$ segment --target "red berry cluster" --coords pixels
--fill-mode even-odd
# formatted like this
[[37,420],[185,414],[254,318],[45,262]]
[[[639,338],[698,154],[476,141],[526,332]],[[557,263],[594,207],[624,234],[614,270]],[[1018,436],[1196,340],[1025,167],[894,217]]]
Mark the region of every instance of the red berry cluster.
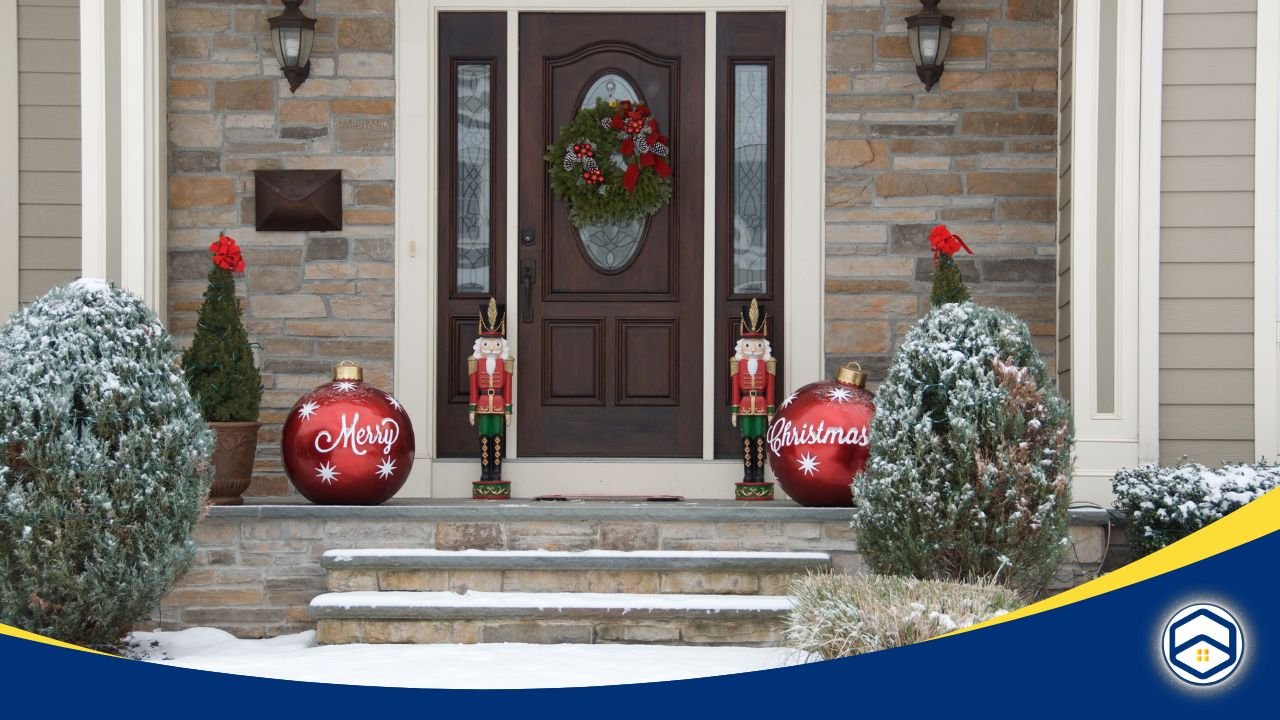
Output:
[[586,183],[594,185],[602,183],[604,179],[603,173],[598,169],[594,169],[583,172],[582,177]]
[[574,144],[572,147],[574,154],[579,158],[590,157],[594,157],[594,149],[590,143],[582,143],[580,144]]
[[643,118],[634,116],[629,118],[625,122],[625,131],[632,134],[640,133],[644,126],[644,122]]
[[246,265],[239,247],[235,240],[221,233],[219,239],[210,245],[209,249],[213,254],[213,262],[220,268],[236,273],[242,273],[245,269]]

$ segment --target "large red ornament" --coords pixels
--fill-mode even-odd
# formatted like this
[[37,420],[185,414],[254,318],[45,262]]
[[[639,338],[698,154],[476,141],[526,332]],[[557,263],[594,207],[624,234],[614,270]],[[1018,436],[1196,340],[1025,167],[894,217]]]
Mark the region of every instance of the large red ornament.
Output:
[[840,370],[837,380],[816,382],[805,386],[782,401],[768,430],[767,441],[769,462],[775,478],[789,496],[797,502],[805,506],[846,507],[852,505],[852,484],[856,475],[863,470],[870,454],[869,431],[874,412],[873,395],[864,388],[865,373],[846,366]]
[[414,460],[415,442],[410,419],[402,407],[391,395],[363,382],[361,368],[345,363],[335,368],[334,381],[321,386],[302,397],[294,406],[285,422],[281,444],[284,463],[290,481],[301,494],[313,503],[324,505],[377,505],[391,498],[406,482]]

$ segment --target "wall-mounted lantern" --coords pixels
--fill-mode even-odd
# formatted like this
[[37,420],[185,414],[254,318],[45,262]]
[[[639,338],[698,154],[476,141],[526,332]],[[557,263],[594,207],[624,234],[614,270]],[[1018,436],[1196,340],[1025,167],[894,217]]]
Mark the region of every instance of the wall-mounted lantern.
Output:
[[308,78],[310,70],[310,56],[314,42],[316,19],[306,17],[299,8],[303,0],[282,0],[285,8],[282,14],[268,19],[273,48],[283,74],[289,81],[291,92],[296,92],[297,88]]
[[930,91],[940,78],[944,69],[944,62],[950,43],[954,17],[941,13],[938,9],[939,0],[920,0],[923,8],[919,13],[906,18],[909,44],[919,77],[925,86],[926,91]]

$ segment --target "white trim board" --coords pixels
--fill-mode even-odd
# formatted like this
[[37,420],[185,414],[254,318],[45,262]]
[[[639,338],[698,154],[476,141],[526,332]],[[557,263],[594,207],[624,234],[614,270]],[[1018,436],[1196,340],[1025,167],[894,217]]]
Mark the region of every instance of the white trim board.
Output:
[[1138,300],[1137,334],[1138,356],[1137,388],[1138,462],[1159,462],[1159,425],[1160,266],[1162,130],[1164,0],[1143,0],[1142,7],[1138,171]]
[[[508,69],[507,108],[518,108],[518,12],[707,12],[707,77],[714,81],[715,13],[725,11],[779,11],[787,13],[785,148],[784,254],[786,386],[798,386],[823,377],[824,167],[811,158],[824,158],[825,116],[825,42],[811,42],[825,36],[825,4],[808,0],[704,0],[690,3],[667,0],[641,8],[620,3],[609,7],[587,0],[509,0],[503,3],[468,0],[396,0],[396,68],[426,68],[424,73],[397,73],[396,134],[396,265],[395,392],[408,411],[419,436],[417,462],[401,497],[469,496],[461,461],[435,461],[435,375],[431,370],[437,354],[436,282],[438,214],[436,184],[438,120],[433,108],[439,82],[434,40],[440,11],[499,11],[507,13]],[[626,476],[645,473],[647,491],[653,492],[654,465],[649,461],[520,460],[514,422],[507,437],[511,455],[504,474],[521,485],[516,491],[525,494],[558,477],[561,481],[539,492],[567,492],[566,475],[565,469],[593,465],[616,484]],[[662,475],[683,480],[674,490],[689,497],[729,497],[737,464],[711,460],[711,431],[703,430],[703,459],[666,462]],[[515,257],[518,191],[514,169],[518,158],[518,126],[508,122],[507,257]],[[704,391],[710,395],[716,370],[720,365],[704,345]],[[510,267],[506,280],[508,297],[517,297],[516,274]],[[714,229],[714,202],[706,202],[704,228]],[[708,131],[713,133],[714,94],[708,85]],[[714,289],[714,264],[704,262],[705,286]],[[704,428],[713,417],[713,402],[703,402]],[[510,341],[517,344],[519,328],[509,324]],[[715,295],[704,291],[704,313]],[[709,232],[704,247],[713,247],[714,233]],[[708,163],[708,178],[714,179],[714,163]]]
[[19,111],[17,0],[0,0],[0,28],[9,28],[0,38],[0,325],[19,307],[19,258],[20,250],[19,225]]
[[1277,215],[1280,210],[1280,157],[1280,56],[1280,3],[1263,1],[1258,3],[1255,83],[1254,274],[1254,300],[1255,312],[1254,335],[1254,426],[1255,456],[1275,461],[1280,453],[1280,402],[1278,380],[1277,316],[1280,311],[1277,284],[1280,267],[1277,263],[1278,221]]

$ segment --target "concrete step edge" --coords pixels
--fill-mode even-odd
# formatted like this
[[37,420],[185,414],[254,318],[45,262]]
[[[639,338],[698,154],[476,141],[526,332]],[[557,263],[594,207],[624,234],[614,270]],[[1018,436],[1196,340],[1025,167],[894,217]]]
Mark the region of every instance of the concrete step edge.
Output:
[[713,621],[757,620],[783,616],[792,608],[792,598],[785,596],[708,595],[674,594],[650,595],[618,593],[559,593],[471,592],[467,593],[399,591],[353,591],[322,594],[313,599],[309,608],[312,619],[365,619],[450,620],[504,618],[567,619],[580,618],[625,617],[631,619],[699,619]]
[[324,552],[320,565],[327,570],[566,570],[737,571],[787,573],[828,570],[832,564],[831,555],[825,552],[673,551],[612,551],[598,550],[559,552],[538,550],[526,551],[363,549],[351,550],[335,549]]

